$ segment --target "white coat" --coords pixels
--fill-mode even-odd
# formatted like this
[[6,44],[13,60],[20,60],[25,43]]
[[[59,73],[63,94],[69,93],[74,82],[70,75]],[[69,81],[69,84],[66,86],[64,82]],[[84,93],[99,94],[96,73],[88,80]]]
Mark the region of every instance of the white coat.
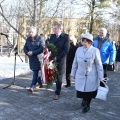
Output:
[[98,49],[92,46],[88,47],[90,48],[84,49],[84,47],[79,47],[76,52],[74,60],[72,65],[71,76],[74,76],[75,78],[75,88],[77,91],[86,92],[91,92],[97,90],[99,82],[99,80],[103,78],[103,68],[101,60],[100,53]]

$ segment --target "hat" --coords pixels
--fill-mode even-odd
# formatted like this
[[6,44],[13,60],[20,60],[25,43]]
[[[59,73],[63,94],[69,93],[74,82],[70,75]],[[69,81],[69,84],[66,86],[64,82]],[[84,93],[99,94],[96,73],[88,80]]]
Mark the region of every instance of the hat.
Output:
[[86,33],[82,35],[82,38],[85,38],[93,42],[93,38],[92,34],[88,33]]

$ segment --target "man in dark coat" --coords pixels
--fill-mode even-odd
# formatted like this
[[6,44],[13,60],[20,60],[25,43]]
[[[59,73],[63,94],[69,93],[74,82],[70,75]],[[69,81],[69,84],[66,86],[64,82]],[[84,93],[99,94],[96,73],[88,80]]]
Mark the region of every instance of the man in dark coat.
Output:
[[38,55],[42,53],[43,52],[44,44],[45,46],[45,41],[38,35],[37,34],[36,28],[35,27],[31,27],[30,30],[30,36],[28,37],[24,46],[24,50],[25,54],[29,57],[29,62],[30,68],[33,72],[33,76],[32,81],[30,88],[29,90],[28,88],[28,91],[33,92],[35,87],[37,83],[38,81],[40,85],[42,85],[41,81],[38,76],[38,75],[40,68],[40,61],[38,57]]
[[68,34],[62,33],[62,29],[61,26],[62,28],[61,24],[56,24],[53,29],[53,30],[55,34],[52,34],[49,39],[48,42],[48,43],[52,43],[56,46],[58,51],[56,59],[57,63],[58,75],[56,83],[55,97],[52,99],[56,100],[60,99],[59,98],[60,93],[62,84],[62,80],[64,76],[64,74],[66,70],[66,56],[69,50],[70,45],[69,41],[69,37]]
[[116,55],[115,66],[115,70],[116,72],[120,72],[120,41],[117,41],[116,45],[115,43],[116,47],[116,51],[117,51]]
[[74,59],[75,53],[77,49],[78,45],[77,43],[77,39],[73,36],[70,36],[69,41],[70,39],[70,47],[69,51],[67,55],[66,64],[66,81],[67,85],[66,83],[65,87],[70,87],[71,85],[70,75],[72,67],[72,64]]

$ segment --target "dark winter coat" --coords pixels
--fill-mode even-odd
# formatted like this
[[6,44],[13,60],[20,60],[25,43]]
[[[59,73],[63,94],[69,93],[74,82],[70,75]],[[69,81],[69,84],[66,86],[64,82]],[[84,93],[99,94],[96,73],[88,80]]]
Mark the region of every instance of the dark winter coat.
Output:
[[116,45],[116,52],[117,50],[116,57],[116,61],[120,62],[120,45]]
[[75,52],[76,52],[78,46],[76,44],[76,46],[72,44],[74,43],[70,43],[70,47],[69,51],[67,55],[66,66],[66,74],[70,74],[71,72],[72,64],[75,56]]
[[69,36],[67,34],[63,33],[58,37],[57,39],[56,34],[53,34],[51,35],[49,40],[48,41],[49,43],[53,43],[57,48],[58,53],[57,54],[57,62],[58,66],[57,64],[59,74],[65,73],[66,69],[66,56],[69,50],[70,46],[69,40]]
[[28,56],[29,57],[29,61],[30,69],[34,71],[35,70],[39,70],[40,68],[40,62],[37,55],[41,54],[43,51],[43,50],[45,43],[43,39],[39,36],[38,35],[36,36],[35,37],[33,42],[32,37],[28,37],[24,46],[24,51],[26,55],[27,55],[28,52],[31,51],[33,52],[33,55],[32,56]]

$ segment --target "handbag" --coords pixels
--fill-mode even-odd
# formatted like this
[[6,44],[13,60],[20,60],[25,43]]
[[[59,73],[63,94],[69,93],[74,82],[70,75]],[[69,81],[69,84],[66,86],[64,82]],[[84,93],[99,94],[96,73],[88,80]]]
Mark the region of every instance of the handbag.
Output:
[[106,83],[102,80],[100,82],[100,86],[98,87],[97,94],[95,98],[106,101],[108,92],[109,92],[109,88]]

